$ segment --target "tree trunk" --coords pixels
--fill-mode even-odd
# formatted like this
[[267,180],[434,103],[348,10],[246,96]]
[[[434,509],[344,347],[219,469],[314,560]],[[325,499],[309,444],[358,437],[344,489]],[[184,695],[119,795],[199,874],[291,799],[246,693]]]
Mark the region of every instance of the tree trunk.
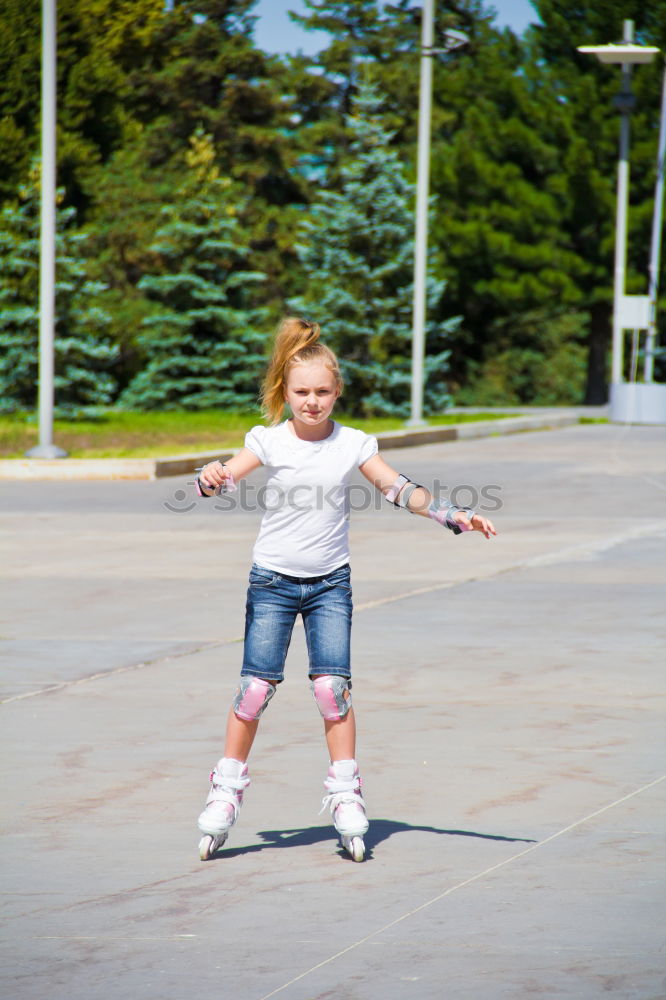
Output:
[[584,403],[588,405],[604,405],[608,400],[607,372],[608,358],[608,351],[611,339],[611,306],[607,303],[596,303],[592,308],[590,314],[590,330],[588,340],[588,355],[587,378]]

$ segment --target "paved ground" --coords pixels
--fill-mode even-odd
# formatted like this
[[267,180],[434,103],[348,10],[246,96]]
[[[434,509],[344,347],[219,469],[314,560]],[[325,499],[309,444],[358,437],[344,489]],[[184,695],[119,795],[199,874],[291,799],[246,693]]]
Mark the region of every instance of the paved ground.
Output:
[[[23,1000],[180,1000],[204,996],[250,1000],[514,1000],[522,997],[663,999],[666,993],[663,845],[664,795],[663,655],[666,548],[666,434],[663,428],[594,426],[406,450],[388,457],[417,480],[458,488],[461,503],[479,494],[502,533],[495,540],[452,535],[386,506],[353,513],[355,698],[360,724],[359,754],[371,818],[368,861],[359,866],[341,856],[332,827],[317,814],[326,762],[319,718],[307,689],[302,631],[295,634],[286,681],[264,718],[251,763],[253,782],[229,848],[209,864],[198,862],[196,820],[220,746],[227,705],[238,673],[246,572],[259,514],[195,502],[185,482],[0,484],[5,534],[2,602],[5,909],[3,997]],[[351,501],[360,508],[366,499],[359,488]]]

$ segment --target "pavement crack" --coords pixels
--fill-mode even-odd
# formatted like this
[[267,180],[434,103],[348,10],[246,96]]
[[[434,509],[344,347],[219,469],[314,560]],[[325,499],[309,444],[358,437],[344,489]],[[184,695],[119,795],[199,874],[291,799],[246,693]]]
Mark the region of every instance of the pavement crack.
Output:
[[[635,524],[622,533],[545,553],[503,566],[485,574],[477,574],[451,581],[439,582],[356,604],[353,610],[356,614],[430,593],[464,586],[477,582],[493,580],[514,572],[571,561],[576,561],[605,552],[622,544],[646,537],[666,537],[666,524],[662,521],[651,521],[643,524]],[[194,645],[178,652],[158,656],[135,663],[102,671],[76,679],[62,682],[8,697],[0,700],[0,706],[43,695],[52,694],[74,687],[178,659],[211,649],[215,649],[243,641],[243,635]],[[302,624],[299,618],[297,625]]]

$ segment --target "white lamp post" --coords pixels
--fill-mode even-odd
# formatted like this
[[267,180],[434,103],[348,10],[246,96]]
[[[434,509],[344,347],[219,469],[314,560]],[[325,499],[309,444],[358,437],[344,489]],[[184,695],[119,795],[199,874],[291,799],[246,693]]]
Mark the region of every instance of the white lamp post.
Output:
[[55,284],[56,163],[56,0],[42,0],[42,70],[41,93],[42,112],[41,139],[40,267],[39,328],[39,444],[26,453],[28,457],[47,459],[64,457],[67,453],[53,444]]
[[595,55],[602,63],[621,65],[622,81],[620,92],[615,102],[621,117],[617,187],[612,356],[612,369],[610,393],[610,420],[640,422],[663,422],[658,419],[659,404],[655,413],[653,402],[662,394],[642,391],[648,386],[625,382],[623,378],[623,342],[625,330],[648,330],[650,325],[650,299],[648,295],[625,295],[625,282],[627,247],[627,215],[629,180],[629,151],[630,115],[634,101],[630,86],[632,65],[650,62],[660,50],[655,47],[636,45],[633,39],[633,21],[625,20],[623,24],[623,43],[600,46],[579,46],[578,51]]
[[415,220],[414,284],[413,291],[412,338],[411,416],[408,425],[417,427],[423,424],[423,404],[426,304],[428,217],[432,89],[433,56],[464,46],[469,39],[462,32],[451,30],[446,32],[444,47],[433,49],[434,31],[434,0],[423,0],[422,20],[421,55],[417,174],[417,186]]
[[664,191],[664,175],[666,151],[666,70],[663,75],[659,141],[658,148],[651,245],[649,271],[650,323],[646,340],[644,370],[645,383],[652,383],[654,379],[654,356],[656,344],[656,316],[661,246]]

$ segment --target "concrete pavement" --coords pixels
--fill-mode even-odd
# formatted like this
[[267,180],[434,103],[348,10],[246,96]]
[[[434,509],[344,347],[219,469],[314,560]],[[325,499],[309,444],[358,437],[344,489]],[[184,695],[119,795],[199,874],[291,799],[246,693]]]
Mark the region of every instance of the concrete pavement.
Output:
[[[285,682],[264,716],[251,761],[252,784],[226,850],[208,864],[198,862],[196,819],[207,790],[207,772],[219,755],[226,711],[239,669],[246,574],[260,513],[197,501],[183,477],[148,482],[0,484],[4,529],[2,623],[5,932],[1,995],[19,1000],[177,1000],[207,995],[238,1000],[449,1000],[499,1000],[538,996],[656,1000],[666,995],[663,931],[664,724],[663,681],[666,542],[666,433],[663,428],[586,425],[554,431],[405,449],[385,456],[415,480],[457,490],[461,503],[477,498],[501,531],[495,540],[443,532],[429,523],[367,500],[361,482],[352,497],[355,699],[359,720],[359,750],[371,823],[368,860],[360,866],[342,857],[326,815],[317,815],[326,763],[320,720],[308,690],[302,630],[296,629]],[[256,506],[260,477],[245,494],[246,507]]]

